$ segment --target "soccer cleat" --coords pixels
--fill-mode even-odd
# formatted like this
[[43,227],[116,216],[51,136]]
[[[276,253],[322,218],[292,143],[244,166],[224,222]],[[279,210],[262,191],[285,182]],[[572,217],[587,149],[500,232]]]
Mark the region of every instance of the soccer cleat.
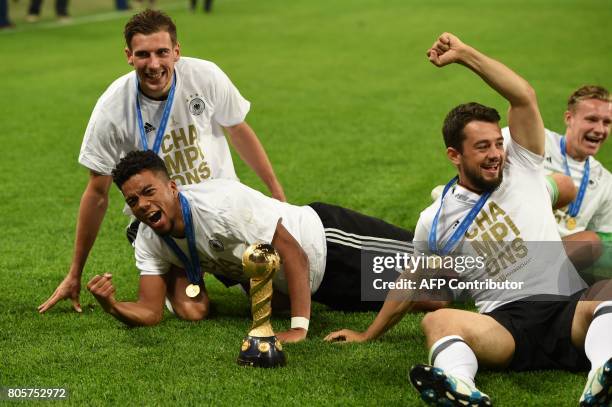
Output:
[[469,384],[458,378],[446,373],[441,369],[428,365],[415,365],[410,371],[410,380],[421,396],[421,397],[429,406],[446,407],[488,407],[493,406],[488,396]]
[[611,358],[596,370],[587,381],[585,388],[580,399],[580,407],[608,407],[612,405],[612,358]]

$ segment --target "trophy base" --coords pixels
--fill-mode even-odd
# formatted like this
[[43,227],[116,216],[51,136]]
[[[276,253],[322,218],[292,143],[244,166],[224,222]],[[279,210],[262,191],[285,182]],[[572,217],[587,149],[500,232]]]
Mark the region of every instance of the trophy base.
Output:
[[282,345],[275,336],[263,337],[255,337],[248,334],[243,341],[241,350],[237,359],[237,363],[242,366],[270,368],[286,366],[286,357],[282,349]]

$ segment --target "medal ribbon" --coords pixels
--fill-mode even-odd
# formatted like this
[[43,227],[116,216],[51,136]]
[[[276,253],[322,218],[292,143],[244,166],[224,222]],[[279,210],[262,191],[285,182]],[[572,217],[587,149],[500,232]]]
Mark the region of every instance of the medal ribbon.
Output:
[[428,245],[431,252],[439,255],[444,256],[451,252],[457,245],[465,233],[471,225],[479,212],[482,208],[490,196],[492,192],[489,191],[482,194],[479,199],[462,222],[448,240],[441,250],[438,249],[437,236],[437,228],[439,220],[439,216],[444,202],[444,197],[450,189],[458,180],[458,176],[456,176],[448,182],[445,187],[441,199],[440,206],[437,211],[432,224],[432,227],[429,234]]
[[[176,80],[176,72],[173,73],[173,81],[167,98],[162,116],[156,135],[152,151],[158,154],[165,131],[172,107],[175,90]],[[136,84],[136,109],[141,141],[143,151],[149,150],[146,133],[144,126],[139,99],[139,82],[137,77]]]
[[[588,184],[590,173],[590,166],[588,156],[584,165],[583,176],[580,185],[578,193],[576,198],[569,206],[568,210],[568,214],[572,217],[576,217],[578,214],[585,195]],[[565,136],[560,138],[560,148],[564,161],[565,174],[571,177],[571,174],[568,162],[566,151],[566,141]]]
[[184,266],[188,278],[191,283],[196,285],[202,282],[202,276],[196,244],[192,217],[189,202],[179,191],[179,196],[185,229],[185,234],[187,238],[189,252],[191,261],[190,262],[186,255],[172,238],[170,235],[161,236],[166,243],[180,259]]

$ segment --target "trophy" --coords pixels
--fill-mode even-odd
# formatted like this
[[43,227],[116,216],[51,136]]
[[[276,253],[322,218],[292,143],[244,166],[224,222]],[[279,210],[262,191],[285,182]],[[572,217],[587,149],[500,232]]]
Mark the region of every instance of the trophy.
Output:
[[286,365],[286,358],[281,343],[274,334],[270,321],[271,314],[272,278],[280,267],[280,256],[270,244],[255,244],[248,247],[243,254],[242,263],[244,272],[250,279],[251,310],[253,321],[251,329],[243,341],[237,361],[239,365],[257,367],[277,367]]

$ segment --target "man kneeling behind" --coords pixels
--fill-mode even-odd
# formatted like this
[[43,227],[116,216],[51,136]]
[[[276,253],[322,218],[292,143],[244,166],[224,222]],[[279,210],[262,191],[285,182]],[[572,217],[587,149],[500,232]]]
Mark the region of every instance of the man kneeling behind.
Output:
[[[110,273],[94,277],[88,284],[88,288],[107,312],[128,325],[155,325],[162,320],[164,299],[168,300],[178,317],[189,320],[205,319],[209,310],[209,301],[200,269],[244,284],[249,282],[241,267],[241,255],[250,244],[262,242],[272,244],[282,257],[282,267],[273,279],[275,294],[288,294],[291,310],[291,329],[277,334],[280,340],[287,342],[301,341],[306,337],[310,315],[311,298],[336,309],[349,310],[379,309],[381,303],[361,302],[361,250],[365,245],[370,250],[412,252],[412,232],[341,207],[320,203],[298,207],[268,197],[236,181],[217,179],[201,184],[178,187],[169,177],[163,161],[152,151],[136,151],[128,154],[119,162],[113,172],[113,180],[120,189],[133,213],[142,222],[135,244],[136,264],[141,273],[138,299],[135,303],[116,301]],[[186,292],[187,287],[193,290],[190,297]]]

